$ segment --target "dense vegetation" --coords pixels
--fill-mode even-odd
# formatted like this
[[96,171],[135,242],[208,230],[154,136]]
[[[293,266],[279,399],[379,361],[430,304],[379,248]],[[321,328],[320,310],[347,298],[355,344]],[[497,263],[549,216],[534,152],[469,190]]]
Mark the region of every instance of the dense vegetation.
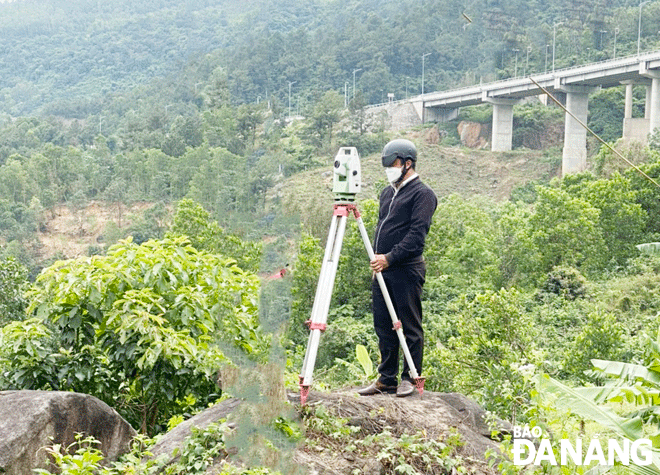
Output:
[[[389,92],[398,99],[421,93],[422,55],[429,53],[424,62],[425,92],[517,75],[542,72],[548,69],[548,45],[553,44],[553,24],[562,23],[554,29],[556,68],[594,61],[637,52],[638,2],[520,2],[515,0],[454,2],[432,0],[413,2],[319,0],[302,4],[288,0],[261,0],[249,3],[220,0],[190,0],[184,3],[164,0],[137,3],[123,0],[109,2],[24,0],[0,5],[0,45],[4,54],[0,66],[0,109],[7,118],[40,112],[70,119],[86,120],[82,128],[116,133],[155,114],[170,124],[175,115],[186,115],[205,98],[208,88],[224,74],[233,104],[267,102],[284,114],[291,91],[294,111],[308,113],[326,90],[334,90],[351,98],[361,91],[369,103],[384,102]],[[658,47],[658,4],[646,5],[641,28],[641,48],[648,51]],[[185,74],[171,80],[183,64],[189,64]]]
[[[636,52],[637,2],[440,2],[266,1],[232,3],[209,0],[80,2],[25,0],[0,5],[0,230],[0,388],[77,390],[108,401],[144,433],[157,434],[224,395],[241,391],[231,381],[235,367],[259,372],[274,364],[278,376],[294,389],[308,333],[303,323],[309,316],[322,255],[323,230],[300,227],[300,219],[286,214],[273,190],[297,172],[324,164],[340,145],[356,145],[364,158],[378,152],[391,135],[378,118],[367,119],[363,108],[393,91],[398,99],[421,91],[421,54],[426,52],[425,91],[545,70],[547,48],[557,21],[557,67],[612,57],[614,28],[618,28],[617,56]],[[590,372],[593,358],[650,365],[656,360],[660,284],[658,256],[641,254],[636,245],[660,240],[659,189],[607,151],[590,145],[592,170],[553,181],[520,186],[506,203],[442,195],[427,245],[428,270],[424,301],[427,342],[425,369],[428,390],[464,392],[504,419],[549,425],[559,410],[538,396],[538,375],[547,374],[570,385],[600,383],[604,374]],[[330,318],[318,359],[318,388],[364,384],[374,371],[361,347],[374,362],[378,355],[370,318],[369,283],[360,236],[353,228],[346,236]],[[68,206],[82,223],[90,201],[102,201],[115,210],[115,219],[85,257],[52,261],[43,257],[37,235],[60,206]],[[525,103],[515,107],[515,148],[545,148],[562,117],[557,109]],[[608,141],[615,142],[621,132],[623,89],[614,87],[591,96],[589,124]],[[647,147],[618,147],[652,177],[660,178],[660,155],[657,134]],[[255,446],[285,450],[272,437],[273,426],[289,437],[289,446],[301,437],[298,427],[277,413]],[[659,4],[650,3],[643,9],[642,49],[658,47]],[[308,415],[308,433],[338,433],[344,440],[352,435],[325,414]],[[369,232],[373,234],[377,204],[369,199],[359,203]],[[489,123],[489,107],[461,110],[461,119]],[[442,147],[459,144],[454,124],[443,124]],[[127,225],[126,207],[137,201],[151,206]],[[385,435],[378,441],[388,457],[402,448]],[[196,436],[224,443],[224,427]],[[441,457],[446,452],[411,435],[413,442]],[[200,466],[224,452],[211,442]],[[646,91],[636,88],[635,115],[641,114]],[[292,272],[283,279],[263,278],[288,264]],[[614,377],[612,365],[600,364],[603,373]],[[302,214],[318,212],[302,204]],[[650,410],[643,422],[656,421]]]

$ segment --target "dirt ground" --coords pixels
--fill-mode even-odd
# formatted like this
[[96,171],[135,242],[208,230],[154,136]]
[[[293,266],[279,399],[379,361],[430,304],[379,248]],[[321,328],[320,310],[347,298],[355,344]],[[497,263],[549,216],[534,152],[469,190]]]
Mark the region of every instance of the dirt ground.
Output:
[[87,255],[91,247],[103,245],[107,239],[108,231],[125,229],[148,208],[152,207],[153,203],[135,203],[129,206],[122,205],[121,209],[116,205],[110,204],[100,201],[91,201],[85,208],[77,212],[66,206],[59,206],[46,213],[44,226],[38,233],[39,248],[40,258],[46,260],[54,257],[69,258],[74,258]]

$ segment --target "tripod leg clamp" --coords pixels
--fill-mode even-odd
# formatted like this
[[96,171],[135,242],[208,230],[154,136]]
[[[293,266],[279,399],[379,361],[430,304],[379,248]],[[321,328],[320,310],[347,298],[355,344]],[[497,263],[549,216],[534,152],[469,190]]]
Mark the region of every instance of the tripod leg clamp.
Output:
[[327,324],[323,323],[317,323],[310,321],[312,320],[308,320],[304,322],[308,327],[310,331],[313,330],[319,330],[323,333],[327,328]]
[[398,330],[402,328],[402,324],[400,320],[394,322],[393,330],[397,331]]

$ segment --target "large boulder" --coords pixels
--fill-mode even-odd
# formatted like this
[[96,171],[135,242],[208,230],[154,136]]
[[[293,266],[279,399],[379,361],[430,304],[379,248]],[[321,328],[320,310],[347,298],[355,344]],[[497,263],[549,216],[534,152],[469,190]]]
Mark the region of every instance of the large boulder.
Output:
[[113,460],[130,449],[130,443],[137,432],[118,413],[106,404],[92,396],[69,392],[34,391],[23,390],[19,391],[0,391],[0,472],[9,475],[33,475],[33,468],[48,468],[49,464],[47,453],[41,448],[57,444],[67,447],[75,441],[75,434],[79,433],[96,438],[100,443],[99,448],[108,460]]

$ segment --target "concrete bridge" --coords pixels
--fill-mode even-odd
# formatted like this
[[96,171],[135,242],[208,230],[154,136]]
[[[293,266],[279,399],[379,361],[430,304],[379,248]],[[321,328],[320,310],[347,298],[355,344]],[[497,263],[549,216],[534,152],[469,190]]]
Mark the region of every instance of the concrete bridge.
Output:
[[[623,137],[645,142],[649,133],[660,127],[660,50],[586,65],[563,69],[532,76],[536,82],[555,96],[564,99],[566,108],[583,123],[587,123],[588,95],[602,88],[626,85]],[[443,122],[457,118],[459,107],[488,103],[493,104],[493,118],[491,146],[493,151],[507,151],[512,149],[513,123],[513,106],[525,97],[541,95],[542,91],[527,77],[504,80],[447,91],[428,93],[405,100],[372,106],[367,111],[371,113],[386,110],[392,119],[393,128],[404,128],[416,123]],[[562,174],[578,172],[586,169],[586,131],[568,112],[565,116],[565,133],[562,166]],[[633,86],[637,84],[646,86],[645,118],[632,118]]]

